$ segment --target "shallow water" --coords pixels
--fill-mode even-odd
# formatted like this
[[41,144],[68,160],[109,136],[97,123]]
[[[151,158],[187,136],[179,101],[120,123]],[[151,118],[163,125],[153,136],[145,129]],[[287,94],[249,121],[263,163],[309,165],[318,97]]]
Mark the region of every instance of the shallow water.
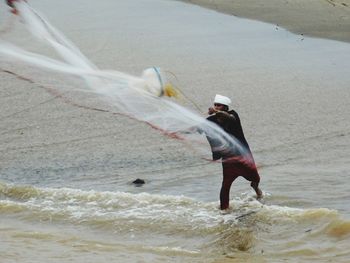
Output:
[[0,209],[3,215],[3,225],[1,229],[3,240],[3,254],[5,259],[31,262],[34,258],[33,249],[39,254],[40,258],[48,257],[49,262],[68,259],[79,262],[83,259],[92,262],[106,258],[117,262],[122,261],[134,262],[136,260],[157,262],[166,261],[211,262],[220,258],[259,259],[269,260],[296,257],[300,260],[323,260],[336,255],[340,261],[349,257],[348,238],[350,231],[350,222],[342,219],[337,211],[324,208],[302,209],[272,205],[264,205],[249,196],[232,201],[233,210],[222,213],[218,212],[216,202],[203,202],[182,196],[169,196],[146,193],[133,194],[124,192],[87,191],[64,188],[59,189],[9,186],[2,184],[1,189],[2,200]]
[[[37,80],[34,84],[1,71],[2,84],[0,100],[0,165],[1,255],[4,262],[105,262],[280,262],[284,260],[290,262],[348,262],[350,258],[350,194],[346,179],[349,175],[349,84],[350,44],[294,35],[276,26],[237,18],[174,1],[77,1],[73,5],[65,0],[56,5],[40,0],[30,2],[78,46],[86,56],[102,68],[114,69],[138,75],[145,67],[158,66],[177,75],[176,84],[205,112],[215,94],[220,93],[232,97],[234,107],[240,113],[244,129],[258,165],[265,197],[262,203],[257,202],[245,179],[237,179],[231,190],[231,210],[224,214],[217,209],[221,175],[221,165],[203,161],[180,142],[164,137],[145,125],[123,117],[78,107],[73,103],[109,109],[107,104],[90,94],[69,91],[78,81],[3,60],[0,67]],[[30,41],[17,23],[11,32],[0,36],[36,50],[44,50]],[[57,89],[70,99],[55,97],[38,83]],[[137,178],[145,179],[147,184],[136,188],[130,183]],[[2,24],[8,21],[1,9]]]

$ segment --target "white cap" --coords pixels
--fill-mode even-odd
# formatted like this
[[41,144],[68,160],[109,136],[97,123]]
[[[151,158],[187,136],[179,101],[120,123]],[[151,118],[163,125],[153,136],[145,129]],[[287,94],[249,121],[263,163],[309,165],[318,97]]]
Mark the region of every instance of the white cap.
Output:
[[222,104],[228,106],[229,106],[230,103],[231,105],[231,99],[225,96],[224,96],[217,94],[214,99],[214,103]]

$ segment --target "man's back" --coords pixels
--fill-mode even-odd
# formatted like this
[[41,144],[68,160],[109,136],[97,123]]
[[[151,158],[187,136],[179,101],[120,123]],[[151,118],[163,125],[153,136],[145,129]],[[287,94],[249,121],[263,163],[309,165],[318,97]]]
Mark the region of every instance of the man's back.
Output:
[[231,135],[240,142],[242,146],[246,147],[247,150],[250,151],[250,149],[246,139],[245,138],[238,113],[233,110],[229,110],[231,111],[223,112],[224,113],[219,112],[208,117],[207,120],[211,121],[215,123],[221,127],[226,132]]

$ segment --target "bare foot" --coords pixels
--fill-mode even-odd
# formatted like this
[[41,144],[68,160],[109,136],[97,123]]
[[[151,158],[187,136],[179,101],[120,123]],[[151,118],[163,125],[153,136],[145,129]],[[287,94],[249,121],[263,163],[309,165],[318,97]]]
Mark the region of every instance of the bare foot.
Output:
[[256,191],[257,196],[257,200],[259,200],[263,198],[263,194],[260,188],[257,188]]

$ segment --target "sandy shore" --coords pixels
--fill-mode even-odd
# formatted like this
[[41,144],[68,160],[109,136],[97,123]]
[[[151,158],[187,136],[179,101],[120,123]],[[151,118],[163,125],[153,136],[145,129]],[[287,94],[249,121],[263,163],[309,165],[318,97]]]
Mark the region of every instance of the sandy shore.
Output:
[[198,0],[182,0],[182,1],[195,4],[221,12],[234,15],[235,16],[258,20],[278,25],[292,32],[316,37],[332,39],[341,41],[350,42],[350,0],[295,0],[291,1],[285,0]]

